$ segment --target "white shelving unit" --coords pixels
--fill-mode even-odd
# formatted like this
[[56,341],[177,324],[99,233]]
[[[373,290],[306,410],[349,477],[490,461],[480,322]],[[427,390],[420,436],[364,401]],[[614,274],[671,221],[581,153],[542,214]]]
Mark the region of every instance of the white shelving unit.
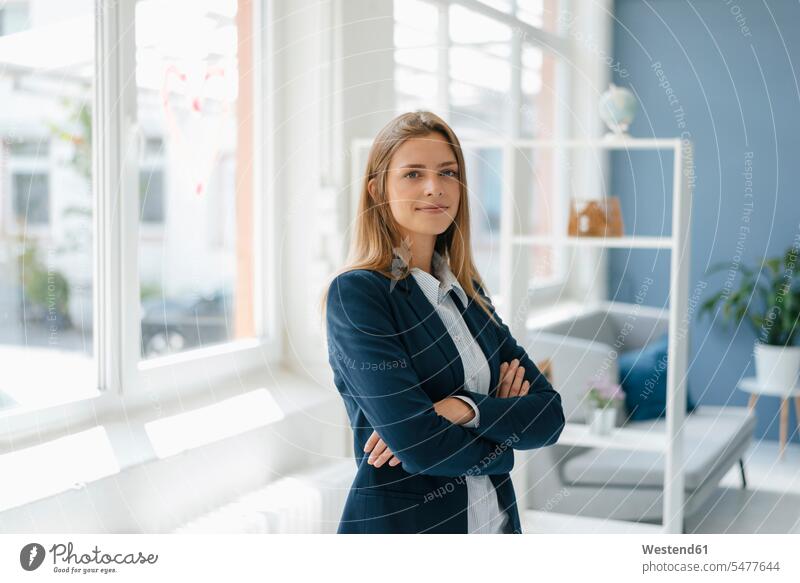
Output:
[[[664,451],[666,460],[662,533],[682,533],[684,497],[684,473],[680,462],[683,458],[682,428],[684,424],[686,405],[686,374],[688,354],[687,330],[681,331],[682,317],[687,311],[690,253],[690,216],[692,189],[689,170],[693,169],[693,146],[691,142],[679,139],[625,139],[585,141],[514,140],[497,143],[504,151],[505,161],[501,221],[501,289],[504,301],[501,314],[517,339],[527,338],[528,284],[527,261],[521,260],[521,255],[532,245],[542,245],[608,248],[666,249],[670,251],[669,328],[667,383],[666,435],[656,435],[630,428],[617,428],[609,437],[590,434],[586,425],[568,422],[558,442],[579,446],[654,451]],[[522,189],[516,188],[515,152],[537,148],[568,149],[582,148],[600,151],[621,150],[665,150],[673,152],[673,185],[671,237],[626,236],[613,238],[581,238],[562,235],[536,236],[516,231],[519,223],[514,211],[526,207],[528,201],[520,200]],[[526,466],[527,456],[519,455],[513,479],[519,498],[529,490],[525,474],[519,470]],[[566,233],[566,222],[553,221],[553,229]],[[574,521],[577,517],[562,515],[566,519]],[[642,530],[652,531],[652,524]]]

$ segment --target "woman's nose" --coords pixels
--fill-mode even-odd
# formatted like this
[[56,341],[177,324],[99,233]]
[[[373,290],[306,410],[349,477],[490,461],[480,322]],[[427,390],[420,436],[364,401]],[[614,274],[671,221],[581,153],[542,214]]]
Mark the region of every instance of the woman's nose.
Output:
[[442,186],[440,181],[437,176],[431,176],[425,183],[425,196],[438,196],[442,195]]

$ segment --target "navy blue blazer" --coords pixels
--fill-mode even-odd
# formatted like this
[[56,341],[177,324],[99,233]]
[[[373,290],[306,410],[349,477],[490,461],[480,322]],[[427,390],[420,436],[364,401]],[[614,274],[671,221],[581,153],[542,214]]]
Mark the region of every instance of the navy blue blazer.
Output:
[[[395,283],[377,271],[355,270],[338,275],[330,285],[326,308],[329,361],[334,373],[334,382],[343,399],[354,435],[354,451],[357,469],[338,528],[338,533],[468,533],[466,476],[488,475],[495,486],[500,508],[508,512],[507,533],[522,533],[515,495],[509,474],[514,462],[513,449],[527,450],[552,445],[557,441],[565,422],[560,397],[495,313],[499,326],[472,300],[465,308],[452,290],[451,295],[490,364],[492,390],[486,395],[465,390],[462,360],[443,323],[411,275]],[[466,428],[449,422],[434,411],[433,403],[458,393],[470,397],[481,412],[478,428]],[[519,359],[531,384],[528,395],[503,399],[495,396],[501,363]],[[374,429],[402,463],[393,467],[386,464],[379,468],[369,465],[363,448]]]

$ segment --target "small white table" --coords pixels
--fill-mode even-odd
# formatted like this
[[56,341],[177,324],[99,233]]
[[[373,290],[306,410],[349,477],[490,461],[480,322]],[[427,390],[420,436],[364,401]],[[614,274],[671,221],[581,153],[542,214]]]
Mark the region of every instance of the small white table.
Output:
[[739,389],[750,394],[748,407],[753,410],[760,395],[779,397],[781,399],[780,414],[780,457],[783,459],[787,440],[789,408],[789,401],[794,398],[796,416],[800,424],[800,384],[790,389],[783,387],[766,386],[759,384],[756,377],[748,377],[741,380],[738,385]]

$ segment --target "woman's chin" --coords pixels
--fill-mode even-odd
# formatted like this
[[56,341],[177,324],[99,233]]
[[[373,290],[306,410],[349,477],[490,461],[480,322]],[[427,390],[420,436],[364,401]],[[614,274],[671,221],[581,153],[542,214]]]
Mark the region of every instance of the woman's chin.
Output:
[[415,227],[413,230],[418,233],[428,235],[439,235],[443,233],[448,229],[452,222],[449,218],[446,221],[439,218],[430,217],[429,219],[423,221],[419,220],[415,221]]
[[443,234],[447,230],[447,226],[443,227],[434,229],[420,229],[418,232],[425,235],[436,236]]

